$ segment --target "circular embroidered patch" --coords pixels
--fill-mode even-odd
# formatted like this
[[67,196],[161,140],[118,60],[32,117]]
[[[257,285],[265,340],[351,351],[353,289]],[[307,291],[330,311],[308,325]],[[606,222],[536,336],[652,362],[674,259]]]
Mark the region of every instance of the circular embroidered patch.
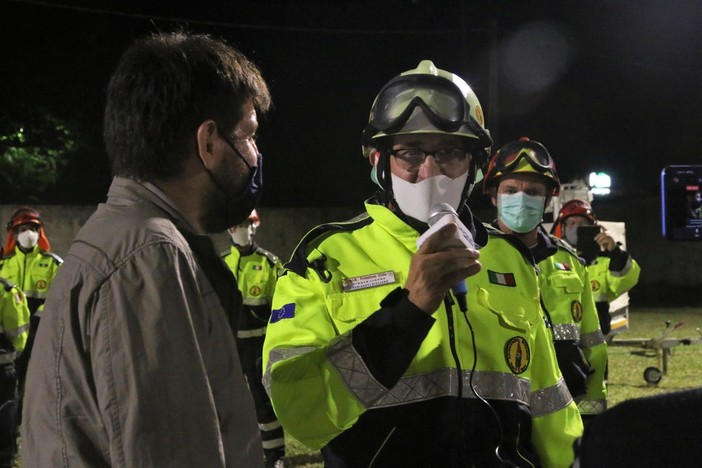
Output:
[[591,280],[591,287],[593,292],[597,291],[599,290],[601,286],[599,281],[595,280]]
[[261,294],[261,288],[258,286],[252,286],[249,290],[249,294],[252,296],[257,296]]
[[41,290],[46,289],[47,287],[47,282],[44,280],[38,280],[36,283],[36,287]]
[[573,300],[571,303],[571,313],[573,318],[575,322],[580,322],[582,319],[583,312],[582,311],[582,307],[581,303],[577,300]]
[[507,341],[504,348],[505,358],[507,364],[514,374],[520,374],[526,371],[530,362],[530,350],[527,342],[522,336],[516,336]]

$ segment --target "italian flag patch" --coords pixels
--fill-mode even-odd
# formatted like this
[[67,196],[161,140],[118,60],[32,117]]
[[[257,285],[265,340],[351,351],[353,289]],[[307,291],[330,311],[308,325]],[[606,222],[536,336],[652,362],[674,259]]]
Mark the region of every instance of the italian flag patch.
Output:
[[570,264],[564,263],[555,262],[554,264],[556,269],[560,270],[569,271],[571,270]]
[[488,274],[490,283],[506,286],[512,287],[516,287],[516,283],[515,279],[514,274],[510,273],[500,273],[488,270]]

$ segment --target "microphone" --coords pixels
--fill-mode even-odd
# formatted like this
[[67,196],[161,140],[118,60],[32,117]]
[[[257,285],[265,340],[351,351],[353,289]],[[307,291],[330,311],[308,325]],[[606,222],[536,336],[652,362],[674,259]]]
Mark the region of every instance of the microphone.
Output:
[[[452,223],[456,224],[458,228],[454,234],[442,247],[442,249],[453,247],[476,249],[477,247],[475,243],[471,232],[460,220],[454,208],[449,203],[439,203],[432,206],[429,212],[428,221],[429,228],[425,233],[421,235],[417,241],[418,248],[428,238],[448,223]],[[465,280],[461,280],[451,288],[454,295],[462,312],[467,312],[467,290]]]

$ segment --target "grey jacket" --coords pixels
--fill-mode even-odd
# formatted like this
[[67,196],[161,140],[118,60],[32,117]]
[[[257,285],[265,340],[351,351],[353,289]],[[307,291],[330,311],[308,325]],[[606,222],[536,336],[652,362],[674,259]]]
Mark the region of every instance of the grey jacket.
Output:
[[230,325],[216,292],[181,232],[205,242],[216,257],[210,238],[195,235],[186,220],[155,187],[116,177],[110,188],[107,202],[101,205],[78,233],[51,287],[35,343],[26,384],[22,438],[23,465],[30,467],[76,466],[153,467],[253,467],[263,465],[262,447],[251,397],[243,377]]

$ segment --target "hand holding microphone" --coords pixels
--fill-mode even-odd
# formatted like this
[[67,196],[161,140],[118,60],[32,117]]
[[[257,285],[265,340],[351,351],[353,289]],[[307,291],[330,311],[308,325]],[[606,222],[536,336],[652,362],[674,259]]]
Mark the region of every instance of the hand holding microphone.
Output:
[[466,308],[466,300],[465,278],[477,273],[481,267],[478,261],[479,253],[476,249],[472,234],[460,220],[454,209],[445,202],[432,207],[428,223],[430,227],[417,241],[419,249],[412,259],[406,287],[409,291],[409,299],[424,311],[431,314],[439,307],[448,289],[452,288],[462,310]]

